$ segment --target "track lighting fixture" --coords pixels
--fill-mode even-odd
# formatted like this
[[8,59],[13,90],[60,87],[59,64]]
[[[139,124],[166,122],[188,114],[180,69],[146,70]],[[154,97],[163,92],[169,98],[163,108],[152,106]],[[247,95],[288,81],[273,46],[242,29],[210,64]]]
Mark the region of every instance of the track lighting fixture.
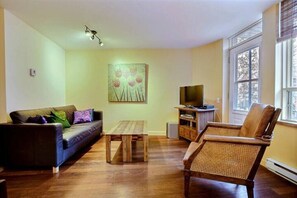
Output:
[[97,40],[98,39],[100,47],[101,46],[103,46],[103,42],[101,40],[97,35],[97,31],[93,30],[92,30],[88,27],[85,25],[86,30],[85,28],[85,34],[90,37],[90,40],[94,40],[96,36]]

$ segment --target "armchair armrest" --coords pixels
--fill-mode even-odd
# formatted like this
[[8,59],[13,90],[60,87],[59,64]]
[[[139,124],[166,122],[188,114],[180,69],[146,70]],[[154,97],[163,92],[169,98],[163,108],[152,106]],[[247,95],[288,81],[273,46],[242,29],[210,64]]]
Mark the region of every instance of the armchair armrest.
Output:
[[202,141],[203,137],[204,136],[209,134],[210,135],[230,136],[238,136],[242,125],[238,125],[226,123],[214,122],[208,122],[205,128],[197,137],[195,141],[197,142]]
[[189,159],[198,148],[200,144],[195,142],[191,142],[187,150],[183,159],[184,166],[185,164],[186,166],[186,164]]
[[232,124],[228,123],[214,122],[208,122],[207,127],[213,127],[222,128],[237,129],[241,129],[242,125]]
[[221,142],[230,143],[246,144],[255,145],[264,145],[268,146],[270,145],[270,141],[263,141],[262,139],[254,138],[241,137],[227,136],[209,135],[205,135],[203,141]]

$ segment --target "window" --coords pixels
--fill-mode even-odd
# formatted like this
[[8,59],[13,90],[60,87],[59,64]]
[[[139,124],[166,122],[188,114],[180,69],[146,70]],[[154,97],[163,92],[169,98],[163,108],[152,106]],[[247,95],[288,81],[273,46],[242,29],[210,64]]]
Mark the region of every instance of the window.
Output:
[[282,119],[288,121],[296,121],[297,123],[297,37],[294,38],[290,39],[289,39],[280,43],[281,47],[281,56],[282,78],[281,77],[282,84],[282,89],[281,93],[282,101],[282,107],[283,111],[282,115]]
[[229,44],[231,48],[235,47],[247,41],[257,37],[262,34],[262,20],[260,20],[242,30],[238,33],[234,35],[230,38],[229,39]]
[[277,48],[279,59],[276,64],[280,66],[281,75],[280,82],[281,82],[280,93],[282,110],[283,110],[281,119],[287,121],[293,122],[297,122],[297,0],[284,0],[280,3],[279,24],[279,34]]
[[235,83],[234,90],[235,96],[234,104],[233,110],[242,110],[247,111],[253,102],[258,102],[259,96],[259,91],[258,87],[259,87],[258,81],[259,75],[259,47],[255,47],[238,54],[236,60],[237,60],[235,72],[235,79],[234,83]]

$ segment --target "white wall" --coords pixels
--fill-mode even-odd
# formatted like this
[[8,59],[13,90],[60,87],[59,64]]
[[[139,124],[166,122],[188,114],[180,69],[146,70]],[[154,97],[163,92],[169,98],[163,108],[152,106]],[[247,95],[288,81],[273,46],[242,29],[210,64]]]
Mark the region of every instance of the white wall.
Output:
[[[275,82],[275,73],[275,61],[276,55],[275,50],[276,42],[277,34],[276,36],[277,22],[276,24],[277,18],[278,6],[275,4],[266,10],[263,14],[263,36],[262,34],[263,41],[262,56],[263,66],[261,71],[262,79],[262,88],[261,92],[262,98],[262,103],[275,104]],[[272,158],[296,169],[297,169],[297,131],[296,126],[285,125],[277,124],[274,131],[274,137],[270,147],[268,147],[262,160],[262,164],[265,165],[266,158]]]
[[[8,113],[14,110],[36,108],[51,106],[65,105],[65,50],[41,34],[12,14],[6,10],[4,11],[5,33],[5,57],[6,79],[6,98],[7,104],[6,108]],[[29,69],[33,67],[36,71],[36,76],[32,78],[29,74]]]
[[[204,84],[204,104],[210,104],[215,105],[216,109],[215,117],[215,121],[222,122],[222,101],[223,95],[222,91],[223,75],[223,39],[198,47],[192,49],[192,54],[193,70],[192,74],[193,84]],[[218,97],[219,103],[217,100]]]
[[6,103],[5,78],[6,80],[5,73],[5,56],[4,37],[4,12],[3,8],[0,8],[0,122],[6,122],[7,115],[6,110]]
[[263,21],[262,44],[262,51],[261,49],[262,54],[261,59],[262,57],[262,67],[260,68],[261,78],[260,80],[262,85],[261,92],[261,102],[269,104],[273,104],[275,103],[274,98],[275,100],[275,56],[276,58],[275,50],[277,35],[277,17],[278,7],[276,4],[267,9],[263,14]]
[[[159,134],[165,135],[166,127],[166,122],[173,121],[177,122],[177,111],[174,107],[179,106],[179,87],[183,85],[187,85],[191,84],[192,80],[191,76],[192,70],[191,53],[191,49],[116,49],[112,50],[74,50],[66,52],[66,65],[67,75],[66,73],[67,86],[66,90],[67,96],[67,103],[71,103],[75,104],[77,108],[82,109],[92,107],[98,110],[102,110],[104,117],[104,130],[108,130],[120,120],[129,119],[143,119],[148,121],[148,130],[150,134]],[[118,64],[120,63],[124,64],[131,63],[144,63],[148,64],[148,92],[147,103],[143,104],[131,103],[124,103],[108,102],[108,64]]]

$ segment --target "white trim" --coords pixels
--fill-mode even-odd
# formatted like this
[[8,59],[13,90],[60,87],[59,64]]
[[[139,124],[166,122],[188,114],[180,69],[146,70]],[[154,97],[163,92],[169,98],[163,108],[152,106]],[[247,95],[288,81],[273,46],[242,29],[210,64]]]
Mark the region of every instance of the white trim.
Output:
[[244,44],[249,42],[253,40],[259,38],[257,37],[262,37],[262,33],[260,33],[256,35],[246,40],[245,40],[240,43],[229,48],[231,50],[242,45],[244,45]]
[[292,52],[293,48],[293,39],[291,39],[281,42],[276,45],[276,71],[280,71],[276,73],[276,77],[275,75],[276,80],[275,82],[276,86],[275,95],[276,102],[276,106],[280,106],[282,108],[281,121],[293,123],[297,123],[297,121],[291,119],[289,114],[291,113],[288,105],[287,104],[289,100],[289,99],[285,97],[288,95],[283,92],[287,91],[291,92],[293,91],[297,91],[297,87],[290,87],[292,86],[290,83],[291,76],[288,75],[290,74],[293,64],[293,56]]
[[150,131],[148,132],[149,136],[166,136],[166,131]]
[[297,169],[296,169],[285,164],[275,160],[271,158],[267,158],[266,161],[266,167],[271,171],[282,177],[295,184],[297,184]]

